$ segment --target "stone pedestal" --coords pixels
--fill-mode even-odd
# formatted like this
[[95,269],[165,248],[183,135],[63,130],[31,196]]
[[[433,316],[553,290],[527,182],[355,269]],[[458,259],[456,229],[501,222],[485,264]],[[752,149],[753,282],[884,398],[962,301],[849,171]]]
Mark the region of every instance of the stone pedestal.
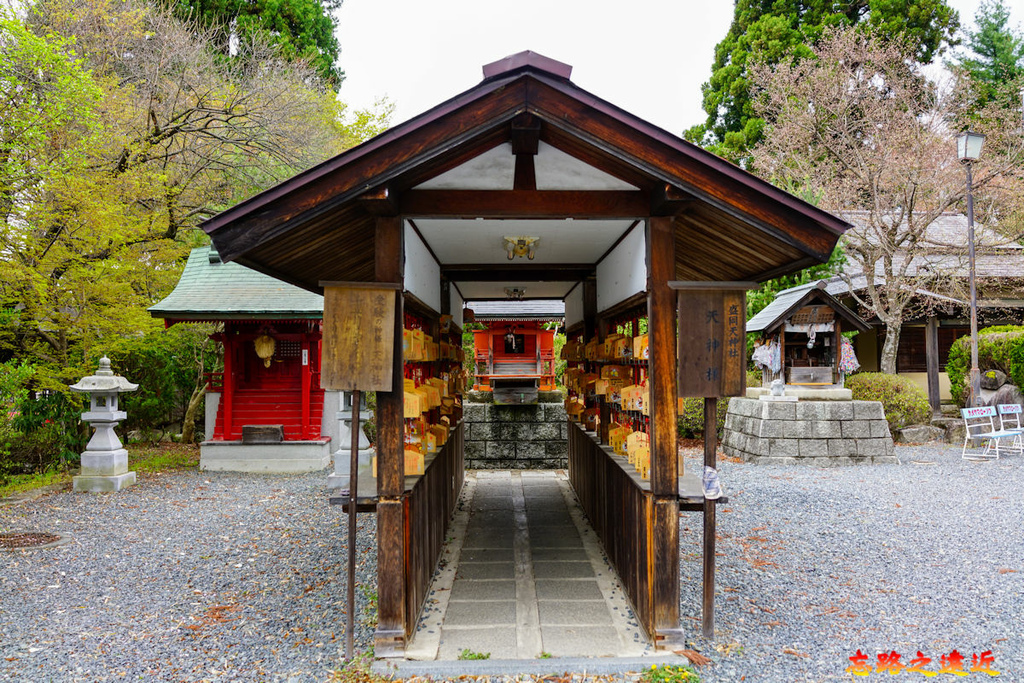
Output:
[[864,463],[869,464],[897,463],[891,434],[880,401],[816,401],[778,402],[734,397],[730,401],[724,429],[723,450],[727,455],[749,462],[830,466]]
[[95,428],[95,432],[88,445],[86,451],[81,454],[81,475],[73,477],[73,490],[85,492],[115,492],[136,483],[136,473],[128,470],[128,454],[113,429],[124,416],[123,411],[115,415],[120,419],[107,421],[100,419],[95,413],[87,412],[81,416]]
[[530,405],[494,405],[490,403],[473,403],[468,401],[464,403],[464,420],[466,424],[465,451],[466,469],[562,469],[568,466],[567,416],[562,402],[541,403]]
[[[349,486],[352,433],[352,392],[344,392],[341,401],[341,408],[336,414],[339,426],[337,443],[337,450],[333,453],[334,465],[334,470],[328,477],[328,489],[338,489],[347,490]],[[363,427],[370,416],[365,404],[365,393],[361,392],[361,403],[358,415],[358,423],[355,427],[358,431],[359,438],[358,445],[358,460],[360,464],[369,464],[374,453],[365,434]]]

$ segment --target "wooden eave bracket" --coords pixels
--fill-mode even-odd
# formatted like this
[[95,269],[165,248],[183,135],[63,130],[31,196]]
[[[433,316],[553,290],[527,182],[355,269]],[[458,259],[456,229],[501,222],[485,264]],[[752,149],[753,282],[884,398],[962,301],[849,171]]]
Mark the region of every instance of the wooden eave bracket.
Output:
[[390,191],[387,185],[370,190],[358,197],[359,204],[369,213],[374,216],[384,217],[387,216],[394,217],[399,215],[399,205],[396,197]]
[[673,185],[666,183],[659,186],[651,192],[651,199],[650,216],[674,216],[680,213],[696,199],[693,195]]

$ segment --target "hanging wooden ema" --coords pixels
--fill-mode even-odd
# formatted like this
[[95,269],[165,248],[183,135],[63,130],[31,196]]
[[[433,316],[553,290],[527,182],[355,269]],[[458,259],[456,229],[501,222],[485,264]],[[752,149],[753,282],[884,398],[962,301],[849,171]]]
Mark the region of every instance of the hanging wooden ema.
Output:
[[677,290],[678,318],[678,396],[713,398],[742,395],[745,390],[746,343],[745,338],[745,290],[758,287],[756,282],[744,282],[677,281],[668,283],[670,288]]
[[392,391],[396,293],[401,285],[385,283],[337,282],[321,282],[324,292],[323,343],[321,370],[321,388],[336,390]]

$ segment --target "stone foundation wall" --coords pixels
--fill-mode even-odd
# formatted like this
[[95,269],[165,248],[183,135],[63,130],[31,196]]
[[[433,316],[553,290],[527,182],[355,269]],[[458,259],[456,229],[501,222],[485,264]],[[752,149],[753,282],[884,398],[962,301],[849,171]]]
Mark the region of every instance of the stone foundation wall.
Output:
[[750,462],[828,466],[864,463],[869,464],[896,463],[893,442],[881,403],[873,401],[818,401],[776,402],[734,397],[730,401],[724,429],[723,450],[727,455]]
[[467,469],[559,469],[567,467],[568,454],[567,437],[567,418],[563,403],[541,403],[533,405],[495,405],[487,403],[471,403],[467,401],[464,405],[465,439],[465,465]]

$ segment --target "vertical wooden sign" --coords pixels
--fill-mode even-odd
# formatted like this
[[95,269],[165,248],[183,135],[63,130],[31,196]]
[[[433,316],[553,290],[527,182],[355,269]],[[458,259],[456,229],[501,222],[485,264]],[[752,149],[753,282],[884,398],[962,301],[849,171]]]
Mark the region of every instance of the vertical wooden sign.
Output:
[[745,318],[745,290],[756,287],[756,283],[738,282],[670,282],[668,286],[677,290],[678,320],[678,396],[714,398],[742,395],[745,391],[746,363]]
[[399,285],[383,283],[350,283],[324,282],[324,306],[321,375],[321,388],[336,390],[391,391],[392,387],[396,297]]

